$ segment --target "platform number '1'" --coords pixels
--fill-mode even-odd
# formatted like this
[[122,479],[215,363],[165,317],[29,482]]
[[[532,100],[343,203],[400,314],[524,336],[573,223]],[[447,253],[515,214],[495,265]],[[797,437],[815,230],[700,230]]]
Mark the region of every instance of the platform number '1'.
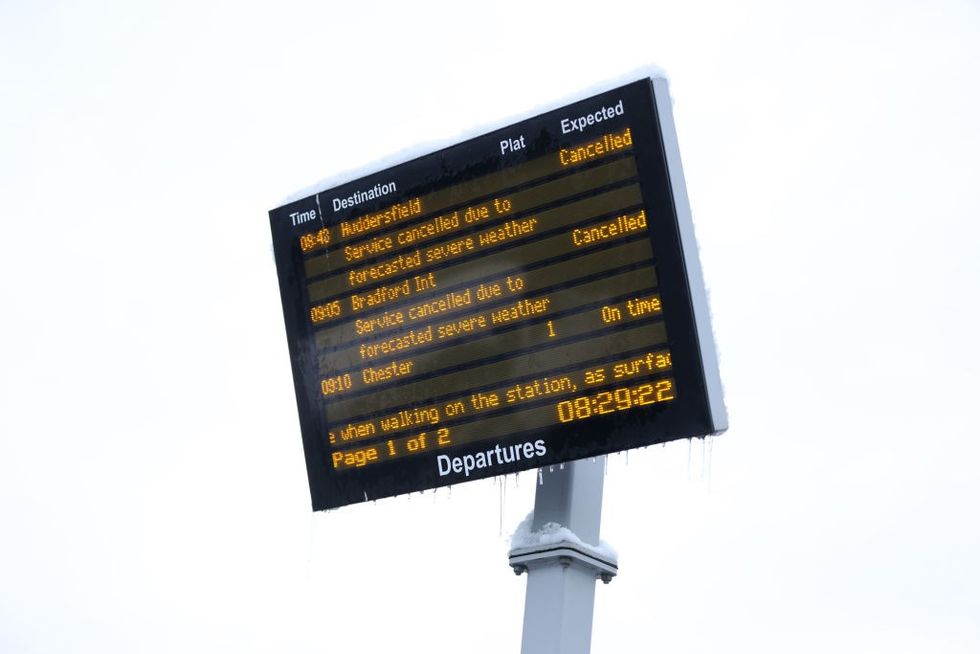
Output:
[[548,332],[549,338],[554,338],[557,334],[553,325],[553,322],[549,320],[547,323]]

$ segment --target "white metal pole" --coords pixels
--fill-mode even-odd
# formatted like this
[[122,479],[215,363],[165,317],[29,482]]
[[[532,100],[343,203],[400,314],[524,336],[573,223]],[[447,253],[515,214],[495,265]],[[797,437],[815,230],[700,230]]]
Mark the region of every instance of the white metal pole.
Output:
[[537,486],[531,530],[536,532],[549,523],[556,523],[568,529],[588,546],[566,540],[513,549],[510,554],[510,563],[516,573],[528,572],[522,644],[522,654],[586,654],[590,652],[596,578],[608,582],[617,572],[616,563],[602,556],[589,546],[598,547],[605,460],[599,457],[541,469],[541,483]]

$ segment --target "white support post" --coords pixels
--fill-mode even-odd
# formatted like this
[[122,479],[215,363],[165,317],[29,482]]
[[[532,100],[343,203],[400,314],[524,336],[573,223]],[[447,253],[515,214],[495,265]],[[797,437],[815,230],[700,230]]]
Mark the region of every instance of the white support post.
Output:
[[[522,654],[588,654],[590,650],[596,580],[601,579],[607,583],[619,572],[616,563],[577,543],[565,540],[557,543],[540,544],[511,550],[509,560],[516,574],[528,572],[522,645]],[[567,528],[586,544],[598,547],[605,462],[603,457],[541,468],[541,483],[537,486],[531,530],[536,532],[549,523],[556,523]]]

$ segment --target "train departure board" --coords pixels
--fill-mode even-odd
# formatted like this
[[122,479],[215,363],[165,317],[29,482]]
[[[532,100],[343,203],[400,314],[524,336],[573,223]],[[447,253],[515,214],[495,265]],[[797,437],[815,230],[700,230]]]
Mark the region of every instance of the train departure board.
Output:
[[718,433],[727,427],[701,274],[665,80],[643,79],[309,196],[269,212],[313,507],[319,510],[668,441]]

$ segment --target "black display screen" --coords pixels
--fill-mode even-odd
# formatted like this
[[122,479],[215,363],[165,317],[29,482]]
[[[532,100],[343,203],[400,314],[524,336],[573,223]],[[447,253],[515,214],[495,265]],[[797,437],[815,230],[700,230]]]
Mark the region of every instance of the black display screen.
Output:
[[716,433],[725,428],[713,348],[693,238],[684,239],[690,220],[679,166],[664,86],[646,78],[333,188],[269,212],[313,506],[317,510],[673,440]]

